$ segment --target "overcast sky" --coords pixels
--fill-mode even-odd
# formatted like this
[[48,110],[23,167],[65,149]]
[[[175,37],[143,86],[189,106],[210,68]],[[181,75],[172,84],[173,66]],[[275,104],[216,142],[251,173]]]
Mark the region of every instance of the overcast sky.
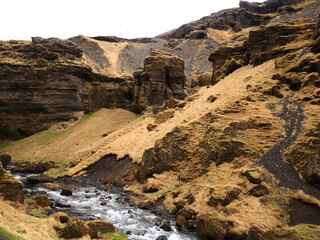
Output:
[[[28,40],[33,36],[68,38],[81,34],[89,36],[110,35],[127,38],[148,37],[152,37],[171,30],[191,21],[197,20],[210,14],[226,8],[238,7],[240,1],[236,0],[110,0],[1,0],[0,20],[1,24],[0,33],[0,40],[8,40],[13,39]],[[255,0],[255,2],[263,2],[260,0]]]

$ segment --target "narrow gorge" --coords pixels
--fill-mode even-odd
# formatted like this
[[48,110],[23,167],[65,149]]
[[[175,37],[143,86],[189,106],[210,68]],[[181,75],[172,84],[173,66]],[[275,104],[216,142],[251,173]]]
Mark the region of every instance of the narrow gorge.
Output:
[[129,39],[112,36],[91,36],[79,35],[67,39],[34,37],[29,41],[18,40],[0,41],[0,240],[112,239],[153,240],[315,240],[320,239],[320,21],[320,0],[268,0],[261,3],[240,0],[239,7],[217,12],[152,38]]

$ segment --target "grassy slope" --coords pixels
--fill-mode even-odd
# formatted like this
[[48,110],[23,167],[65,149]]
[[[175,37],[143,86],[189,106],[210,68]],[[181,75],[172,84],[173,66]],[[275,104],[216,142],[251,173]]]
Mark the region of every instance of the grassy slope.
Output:
[[67,124],[67,123],[52,127],[49,130],[41,132],[24,139],[10,143],[2,143],[0,151],[4,151],[8,153],[12,156],[14,162],[37,162],[54,161],[59,164],[63,168],[76,163],[93,154],[99,147],[99,143],[102,139],[125,126],[129,125],[133,122],[139,121],[141,118],[131,112],[119,109],[102,109],[86,116],[73,126],[65,128],[62,126]]

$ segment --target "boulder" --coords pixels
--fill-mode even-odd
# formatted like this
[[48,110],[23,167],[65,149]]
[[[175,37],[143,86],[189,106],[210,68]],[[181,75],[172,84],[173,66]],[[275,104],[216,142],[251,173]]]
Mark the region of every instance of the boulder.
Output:
[[160,227],[162,229],[165,231],[169,231],[168,232],[172,230],[172,228],[170,222],[171,221],[167,221],[163,223],[162,223]]
[[153,131],[157,126],[158,125],[152,124],[148,124],[147,127],[148,132],[149,131]]
[[33,162],[21,165],[22,166],[14,166],[12,169],[12,171],[27,173],[42,173],[46,171],[47,171],[55,166],[55,162],[51,161],[47,161],[49,162],[45,162],[33,163]]
[[5,168],[9,163],[10,165],[11,160],[11,156],[8,154],[0,154],[0,162],[1,162],[3,167]]
[[262,182],[263,181],[262,177],[260,173],[257,169],[251,169],[246,171],[242,174],[248,179],[248,181],[254,184],[258,184]]
[[52,217],[57,221],[61,223],[67,223],[70,218],[66,213],[62,212],[58,212],[51,215],[51,217]]
[[49,190],[54,191],[60,190],[61,189],[61,185],[57,183],[56,183],[46,182],[48,183],[44,183],[44,187]]
[[60,236],[61,238],[70,239],[76,238],[80,238],[86,235],[91,235],[89,236],[94,237],[94,234],[90,229],[86,223],[76,218],[72,218],[68,220],[65,226],[62,230]]
[[1,161],[0,164],[0,195],[2,195],[4,199],[5,200],[6,200],[23,203],[24,201],[24,197],[23,186],[22,182],[17,179],[12,175],[4,170]]
[[239,194],[242,192],[240,188],[234,187],[236,188],[233,188],[229,189],[229,190],[226,195],[224,199],[222,200],[221,205],[222,206],[226,206],[230,204],[231,202],[237,199],[238,199]]
[[150,54],[144,61],[144,68],[133,73],[135,81],[133,105],[136,111],[143,111],[149,106],[161,106],[165,101],[173,98],[180,99],[184,99],[186,95],[184,90],[186,78],[184,72],[184,61],[175,55],[159,50],[153,50]]
[[66,196],[70,196],[74,193],[73,192],[71,189],[63,188],[62,188],[60,195]]
[[207,214],[199,214],[196,219],[197,232],[199,236],[205,239],[207,239],[224,240],[227,233],[228,225],[228,223],[224,221],[218,219],[216,216]]
[[33,184],[44,183],[53,182],[54,180],[53,178],[46,175],[34,175],[36,176],[31,176],[27,177],[27,181]]
[[168,239],[165,235],[161,235],[159,236],[154,240],[168,240]]
[[270,193],[270,190],[265,186],[261,184],[258,185],[252,188],[248,191],[248,194],[253,196],[255,197],[259,197],[267,195]]
[[32,200],[33,200],[37,203],[36,204],[42,207],[52,207],[53,205],[53,203],[45,196],[36,196],[38,197],[33,197]]
[[114,226],[110,222],[103,220],[95,220],[87,222],[87,224],[89,228],[93,233],[94,237],[97,237],[102,234],[112,232],[112,233],[117,231],[116,230]]

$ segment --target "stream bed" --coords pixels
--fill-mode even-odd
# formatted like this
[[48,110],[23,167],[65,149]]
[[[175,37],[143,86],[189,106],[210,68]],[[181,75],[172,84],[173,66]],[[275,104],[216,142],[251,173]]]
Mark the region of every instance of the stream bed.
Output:
[[[62,183],[68,188],[72,188],[72,196],[64,196],[59,193],[62,191],[54,191],[46,189],[41,184],[33,185],[27,183],[26,177],[31,175],[17,173],[13,173],[15,177],[22,181],[25,186],[25,191],[28,196],[46,196],[53,202],[55,211],[61,211],[65,212],[72,217],[76,217],[82,220],[86,220],[103,219],[112,222],[118,231],[125,233],[131,240],[154,240],[163,235],[161,239],[178,240],[197,240],[198,238],[192,233],[182,232],[177,230],[173,217],[168,214],[168,217],[160,216],[153,213],[149,210],[142,209],[128,203],[125,199],[124,193],[113,187],[103,189],[93,186],[84,185],[79,182]],[[164,224],[168,227],[170,224],[171,231],[166,231],[161,228]]]

